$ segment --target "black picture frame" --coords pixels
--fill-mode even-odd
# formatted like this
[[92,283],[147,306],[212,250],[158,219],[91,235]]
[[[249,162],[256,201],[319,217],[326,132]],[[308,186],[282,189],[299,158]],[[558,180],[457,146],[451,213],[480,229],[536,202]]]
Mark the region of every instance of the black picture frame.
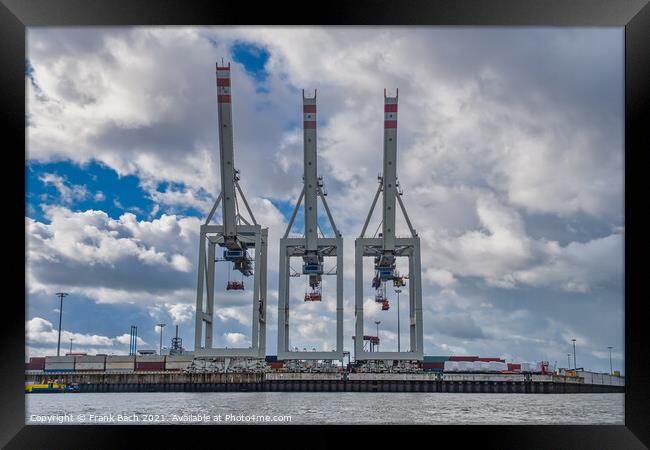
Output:
[[[247,2],[158,0],[0,0],[1,79],[0,90],[2,121],[8,133],[5,137],[5,174],[17,175],[9,184],[16,191],[10,204],[11,227],[6,233],[20,262],[26,246],[17,237],[25,233],[25,211],[24,190],[16,189],[21,180],[24,188],[25,158],[18,149],[25,146],[25,27],[43,26],[198,25],[271,24],[350,25],[608,26],[625,27],[625,373],[626,377],[625,426],[483,426],[466,430],[444,426],[419,431],[435,434],[436,446],[449,439],[464,443],[474,435],[484,448],[643,448],[650,445],[650,396],[648,392],[650,366],[646,350],[649,346],[643,303],[645,293],[640,286],[641,272],[644,268],[639,235],[641,213],[633,207],[634,198],[639,196],[643,154],[650,150],[647,128],[650,108],[650,7],[647,0],[433,0],[409,0],[399,1],[375,0],[327,2],[292,6],[275,2],[252,4]],[[132,439],[145,439],[147,448],[172,445],[166,430],[157,427],[91,426],[29,426],[24,423],[25,398],[23,389],[25,332],[21,317],[25,312],[19,301],[5,294],[5,319],[3,323],[1,410],[0,444],[9,448],[97,448],[136,445]],[[222,441],[225,431],[241,432],[241,428],[221,426],[216,432],[212,427],[174,428],[174,433],[185,437],[189,428],[193,444],[199,436]],[[303,428],[266,427],[260,437],[287,446],[289,441],[274,439]],[[333,433],[331,445],[368,445],[379,430],[361,430],[355,440],[340,443]],[[19,274],[10,278],[19,298],[26,293],[24,279]],[[295,9],[300,15],[290,16],[289,9]],[[363,435],[363,444],[357,439]]]

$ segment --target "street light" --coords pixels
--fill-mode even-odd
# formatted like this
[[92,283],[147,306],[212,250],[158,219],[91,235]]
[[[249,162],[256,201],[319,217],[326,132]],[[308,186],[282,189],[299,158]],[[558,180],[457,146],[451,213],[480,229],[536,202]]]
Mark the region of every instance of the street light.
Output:
[[379,346],[379,324],[382,322],[380,321],[375,321],[374,323],[376,324],[377,328],[377,335],[376,333],[378,343],[377,344],[377,349]]
[[55,294],[56,295],[60,297],[60,309],[59,307],[60,313],[59,324],[58,337],[57,352],[57,356],[60,356],[60,344],[61,334],[62,314],[62,306],[63,298],[69,294],[64,292],[60,292]]
[[160,342],[159,355],[162,355],[162,342],[163,328],[167,325],[164,323],[160,323],[156,325],[159,327],[160,327]]
[[398,333],[397,339],[398,343],[397,341],[398,352],[400,352],[400,304],[399,300],[400,296],[398,295],[403,291],[400,289],[396,289],[395,291],[397,294],[397,335]]
[[577,370],[576,357],[576,351],[575,344],[576,340],[574,337],[572,340],[573,344],[573,348],[574,366],[574,370]]
[[72,353],[72,343],[74,339],[75,338],[70,338],[70,353]]
[[612,346],[608,346],[609,351],[610,367],[610,375],[614,374],[613,373],[612,366],[612,351],[613,347]]
[[570,361],[571,353],[568,353],[567,355],[567,359],[568,363],[567,364],[567,368],[570,369]]

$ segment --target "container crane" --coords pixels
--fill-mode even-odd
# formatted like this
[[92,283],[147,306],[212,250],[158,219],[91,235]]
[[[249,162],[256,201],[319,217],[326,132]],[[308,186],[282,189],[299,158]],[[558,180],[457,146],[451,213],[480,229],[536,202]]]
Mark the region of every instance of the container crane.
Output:
[[[343,242],[342,237],[335,224],[326,200],[322,177],[318,176],[317,165],[317,152],[316,91],[313,98],[307,98],[302,90],[303,110],[304,171],[302,191],[299,196],[284,235],[280,243],[278,322],[278,359],[288,360],[292,359],[307,360],[330,360],[343,358]],[[320,302],[322,298],[322,275],[336,275],[336,313],[337,333],[336,350],[331,352],[303,351],[291,351],[289,335],[290,287],[289,278],[298,275],[308,276],[309,291],[305,293],[304,302]],[[334,237],[322,237],[318,235],[318,201],[319,197],[324,205]],[[301,204],[304,203],[304,238],[288,237]],[[292,257],[300,257],[302,261],[302,272],[291,272],[290,261]],[[336,258],[336,271],[324,272],[324,258]]]
[[[368,359],[423,360],[423,336],[422,313],[421,278],[420,239],[412,225],[401,198],[402,194],[397,175],[397,128],[398,90],[395,97],[388,97],[384,89],[384,135],[383,174],[378,177],[379,184],[370,209],[359,237],[355,241],[355,348],[356,358],[360,360]],[[364,326],[363,315],[364,287],[363,257],[374,257],[374,275],[370,284],[376,290],[375,301],[381,303],[383,311],[389,310],[390,306],[386,294],[386,282],[392,282],[393,286],[400,287],[405,285],[405,279],[409,279],[410,350],[406,352],[366,352],[363,347]],[[382,232],[379,237],[366,237],[366,231],[380,195],[382,193]],[[396,209],[399,205],[411,235],[410,237],[397,237],[395,232],[396,220]],[[400,257],[407,257],[409,272],[408,276],[400,275],[396,270],[396,260]]]
[[[234,159],[231,94],[231,77],[230,62],[227,66],[216,64],[216,73],[221,183],[221,191],[200,230],[199,260],[198,269],[195,332],[195,355],[252,358],[264,358],[266,351],[267,248],[268,229],[258,224],[240,186],[240,172],[235,167]],[[230,274],[225,290],[244,290],[243,279],[253,275],[253,293],[251,346],[247,348],[213,348],[213,325],[215,286],[215,264],[219,261],[224,261],[232,265],[233,270],[241,273],[241,281],[230,281]],[[212,219],[220,204],[222,208],[221,224],[212,224]],[[238,200],[243,202],[249,216],[247,220],[240,212]],[[216,259],[216,246],[223,248],[223,258]]]

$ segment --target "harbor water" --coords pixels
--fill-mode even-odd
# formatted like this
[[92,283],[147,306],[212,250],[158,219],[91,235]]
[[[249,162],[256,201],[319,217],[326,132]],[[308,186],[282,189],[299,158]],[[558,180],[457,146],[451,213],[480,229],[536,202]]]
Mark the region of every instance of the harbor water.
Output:
[[26,395],[26,424],[136,424],[294,424],[571,424],[624,424],[624,393],[590,394],[469,394],[447,393],[358,393],[352,392],[328,393],[278,392],[213,392],[209,393],[100,393],[32,394]]

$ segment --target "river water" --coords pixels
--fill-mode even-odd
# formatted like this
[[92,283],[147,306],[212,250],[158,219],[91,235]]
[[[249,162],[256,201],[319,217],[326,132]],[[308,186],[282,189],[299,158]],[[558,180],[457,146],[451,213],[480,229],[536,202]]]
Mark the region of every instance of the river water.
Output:
[[624,424],[624,394],[470,394],[448,393],[358,393],[237,392],[233,393],[100,393],[26,394],[26,423],[31,424],[259,424],[619,424]]

